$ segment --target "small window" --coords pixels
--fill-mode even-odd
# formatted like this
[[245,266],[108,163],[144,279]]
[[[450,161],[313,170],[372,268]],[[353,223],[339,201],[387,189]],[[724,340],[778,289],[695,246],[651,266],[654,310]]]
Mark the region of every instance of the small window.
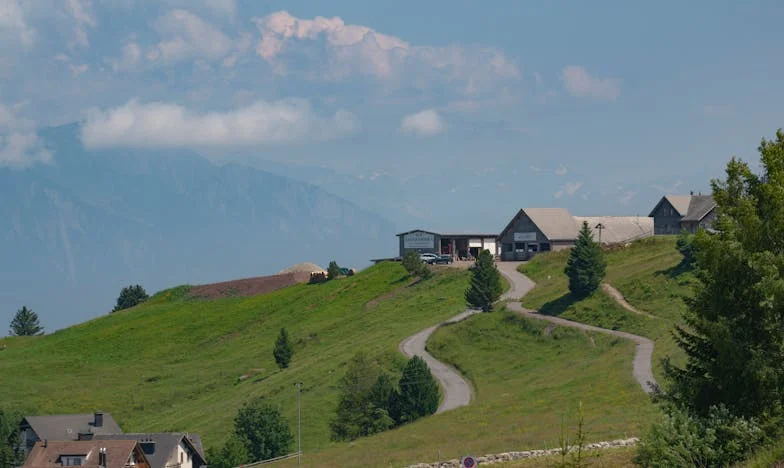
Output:
[[515,246],[515,250],[518,251],[525,251],[525,243],[519,242],[514,244]]
[[61,455],[60,459],[60,463],[64,466],[81,466],[83,463],[83,459],[84,455]]
[[180,454],[180,463],[183,463],[184,459],[183,455],[184,455],[181,451]]

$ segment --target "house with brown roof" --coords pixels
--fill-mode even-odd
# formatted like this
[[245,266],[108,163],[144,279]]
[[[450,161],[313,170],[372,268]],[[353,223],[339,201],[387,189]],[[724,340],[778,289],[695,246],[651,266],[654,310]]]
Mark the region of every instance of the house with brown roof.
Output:
[[73,466],[92,468],[150,468],[149,463],[139,443],[134,440],[75,440],[55,441],[41,440],[35,443],[22,468],[59,468]]
[[95,435],[94,441],[105,441],[128,440],[138,442],[149,462],[150,468],[199,468],[207,465],[201,439],[198,434],[174,433],[127,433],[123,434],[113,434]]
[[702,228],[706,229],[710,228],[716,216],[716,204],[711,195],[693,194],[687,195],[666,195],[661,198],[649,215],[654,218],[654,235],[665,235],[678,234],[682,231],[693,233]]
[[20,424],[20,429],[23,451],[26,457],[37,441],[41,440],[58,441],[90,440],[97,434],[121,434],[122,430],[110,414],[98,411],[93,413],[58,415],[26,416]]

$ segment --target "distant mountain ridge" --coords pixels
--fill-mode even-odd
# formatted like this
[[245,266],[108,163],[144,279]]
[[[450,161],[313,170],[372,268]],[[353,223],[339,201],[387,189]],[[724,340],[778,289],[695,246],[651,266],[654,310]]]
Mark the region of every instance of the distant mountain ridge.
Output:
[[232,164],[217,166],[189,150],[85,150],[78,137],[79,126],[74,124],[42,130],[41,135],[55,155],[55,163],[22,170],[0,168],[0,219],[7,220],[0,225],[0,327],[4,326],[24,303],[38,312],[47,331],[108,312],[123,285],[141,283],[149,292],[182,283],[198,284],[274,273],[292,264],[307,261],[324,264],[333,259],[348,266],[363,267],[371,257],[395,254],[395,227],[390,221],[317,187],[258,169]]

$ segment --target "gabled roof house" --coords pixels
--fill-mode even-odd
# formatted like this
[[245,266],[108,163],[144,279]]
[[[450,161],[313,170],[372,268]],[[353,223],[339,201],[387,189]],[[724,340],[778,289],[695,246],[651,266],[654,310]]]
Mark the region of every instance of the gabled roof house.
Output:
[[109,441],[128,440],[138,442],[150,464],[150,468],[198,468],[207,465],[200,437],[196,434],[176,433],[127,433],[121,434],[96,435],[94,440],[101,441]]
[[79,466],[85,468],[150,468],[149,463],[138,442],[131,440],[112,440],[108,441],[96,440],[71,440],[55,441],[41,440],[35,443],[22,468],[59,468],[73,466]]
[[678,234],[682,231],[694,233],[700,228],[709,229],[716,216],[716,204],[712,196],[699,194],[693,195],[666,195],[661,198],[649,215],[654,219],[654,235]]
[[20,425],[24,454],[28,454],[38,440],[63,441],[90,440],[97,434],[117,434],[123,431],[109,413],[97,412],[94,413],[60,415],[28,416],[23,419]]

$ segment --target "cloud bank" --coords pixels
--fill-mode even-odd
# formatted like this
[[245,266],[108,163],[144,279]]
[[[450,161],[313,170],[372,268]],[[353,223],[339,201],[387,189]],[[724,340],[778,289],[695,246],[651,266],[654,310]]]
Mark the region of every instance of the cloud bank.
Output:
[[346,136],[357,131],[360,126],[357,118],[349,111],[339,110],[331,116],[321,116],[315,113],[308,101],[300,99],[289,99],[272,102],[258,101],[248,106],[228,111],[202,113],[194,112],[176,104],[158,102],[144,103],[132,100],[124,105],[107,110],[90,110],[81,129],[81,138],[87,148],[123,147],[237,147],[241,146],[329,140]]
[[286,74],[313,68],[314,63],[326,73],[325,78],[340,79],[355,75],[366,76],[388,81],[413,77],[422,85],[432,78],[439,77],[445,80],[459,80],[462,93],[469,94],[489,89],[501,80],[518,80],[521,72],[498,49],[474,47],[412,45],[403,39],[378,32],[366,26],[346,24],[340,17],[305,19],[298,18],[285,11],[279,11],[266,16],[253,19],[262,37],[257,43],[256,54],[271,64],[277,73]]
[[0,103],[0,167],[10,167],[18,169],[26,168],[38,163],[51,163],[53,154],[46,148],[35,132],[33,122],[17,117],[20,106],[5,106]]
[[402,118],[400,128],[404,133],[413,134],[420,136],[431,136],[442,132],[447,128],[438,112],[433,109],[428,109],[417,113],[408,115]]

